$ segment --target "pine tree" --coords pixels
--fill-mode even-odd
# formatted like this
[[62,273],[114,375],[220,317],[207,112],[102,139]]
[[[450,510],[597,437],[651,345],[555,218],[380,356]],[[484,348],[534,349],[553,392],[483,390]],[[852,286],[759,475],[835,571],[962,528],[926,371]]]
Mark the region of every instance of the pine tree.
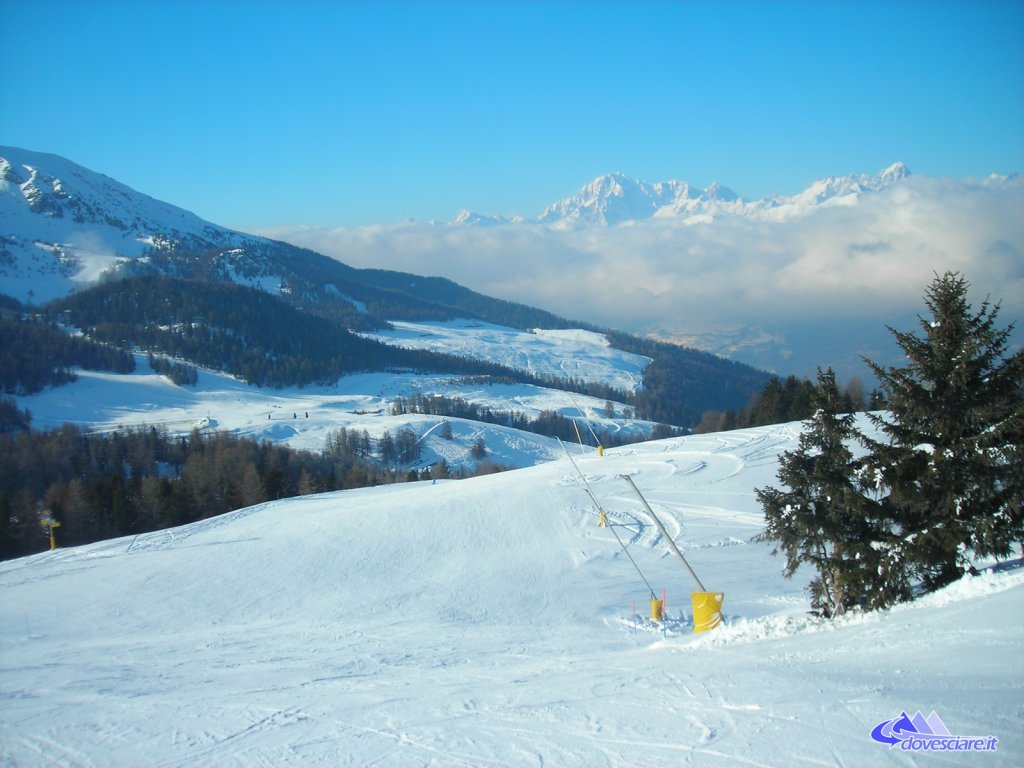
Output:
[[378,441],[381,463],[387,467],[395,463],[397,459],[397,450],[395,442],[390,432],[386,430],[381,436]]
[[797,449],[781,455],[778,479],[788,490],[773,488],[756,489],[755,493],[765,512],[766,528],[755,539],[775,543],[774,555],[782,551],[786,556],[785,577],[791,577],[802,563],[812,566],[817,573],[810,585],[812,608],[824,616],[836,616],[857,605],[875,605],[879,596],[877,580],[877,552],[871,543],[877,539],[870,502],[857,482],[856,464],[850,446],[857,436],[853,415],[839,413],[843,401],[830,368],[824,373],[819,370],[811,404],[815,410],[800,436]]
[[416,433],[408,428],[403,428],[398,433],[396,440],[396,449],[398,456],[398,463],[401,465],[411,464],[419,459],[421,454],[421,444]]
[[239,487],[239,492],[243,506],[252,506],[266,500],[265,490],[257,469],[254,462],[251,461],[246,464]]
[[310,473],[304,468],[300,472],[298,487],[298,491],[299,495],[310,495],[320,492],[322,489],[318,478]]
[[488,454],[486,443],[482,437],[475,442],[470,451],[470,455],[475,459],[479,461],[485,459]]
[[1000,304],[990,305],[987,299],[975,313],[967,302],[968,281],[956,272],[948,272],[934,279],[923,297],[932,317],[919,319],[922,336],[891,330],[907,358],[906,366],[886,368],[866,360],[879,380],[888,404],[888,415],[872,415],[873,422],[887,435],[888,441],[865,441],[871,453],[871,469],[894,533],[888,561],[932,590],[948,584],[972,568],[970,557],[1009,556],[1014,544],[1024,540],[1024,517],[1021,504],[1024,464],[1020,446],[1024,423],[1024,350],[1006,356],[1012,325],[1002,330],[995,327]]

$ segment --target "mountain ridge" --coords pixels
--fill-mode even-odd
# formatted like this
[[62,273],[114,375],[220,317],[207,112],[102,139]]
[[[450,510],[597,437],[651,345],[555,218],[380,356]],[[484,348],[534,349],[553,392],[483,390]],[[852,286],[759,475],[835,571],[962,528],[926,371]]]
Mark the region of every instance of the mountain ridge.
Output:
[[494,216],[463,210],[450,222],[454,226],[492,226],[504,224],[539,224],[557,227],[576,226],[615,226],[651,219],[708,220],[720,215],[743,215],[757,218],[804,214],[818,206],[860,195],[874,193],[893,187],[912,175],[904,163],[899,160],[876,174],[859,173],[817,179],[796,195],[778,195],[746,201],[730,188],[716,181],[701,190],[680,179],[652,183],[618,172],[601,175],[581,187],[577,193],[552,203],[536,218]]
[[565,328],[569,322],[550,313],[478,294],[450,280],[374,268],[357,269],[313,250],[215,225],[178,206],[160,201],[60,156],[0,146],[0,292],[30,304],[60,298],[101,281],[136,274],[162,274],[184,278],[218,280],[252,287],[280,296],[302,309],[325,313],[360,331],[384,328],[389,315],[402,320],[473,318],[488,319],[495,310],[523,315],[523,322]]

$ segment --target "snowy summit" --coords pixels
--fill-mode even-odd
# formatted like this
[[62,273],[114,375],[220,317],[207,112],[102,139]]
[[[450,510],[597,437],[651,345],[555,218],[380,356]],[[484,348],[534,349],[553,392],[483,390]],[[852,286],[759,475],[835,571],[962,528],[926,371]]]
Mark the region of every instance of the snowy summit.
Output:
[[551,204],[535,219],[497,217],[464,211],[452,221],[453,225],[493,226],[498,224],[537,223],[558,227],[579,226],[613,226],[653,219],[677,219],[685,221],[707,221],[719,215],[737,215],[755,218],[775,218],[806,213],[818,206],[849,200],[859,195],[875,193],[892,188],[911,175],[904,163],[898,162],[875,175],[859,174],[817,180],[800,193],[790,196],[777,196],[755,200],[743,200],[732,190],[716,181],[704,189],[696,189],[686,182],[677,180],[649,183],[617,172],[600,176],[582,187],[576,194]]

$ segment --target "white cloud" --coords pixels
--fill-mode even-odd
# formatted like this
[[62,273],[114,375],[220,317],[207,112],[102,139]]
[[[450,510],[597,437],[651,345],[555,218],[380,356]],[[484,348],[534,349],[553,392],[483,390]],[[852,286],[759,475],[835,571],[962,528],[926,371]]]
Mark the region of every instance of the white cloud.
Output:
[[1000,320],[1005,324],[1024,316],[1024,185],[1019,178],[959,181],[914,176],[889,190],[779,219],[724,216],[702,224],[662,218],[619,227],[555,229],[529,224],[477,228],[429,224],[343,229],[296,228],[267,231],[263,234],[317,250],[355,267],[372,267],[447,277],[482,293],[545,308],[561,315],[640,333],[653,331],[725,349],[739,332],[785,340],[773,358],[747,360],[786,369],[782,355],[803,374],[831,361],[799,347],[800,339],[832,332],[851,357],[871,348],[886,323],[908,325],[924,307],[921,297],[934,274],[956,269],[972,282],[971,300],[975,307],[988,296],[1003,303]]

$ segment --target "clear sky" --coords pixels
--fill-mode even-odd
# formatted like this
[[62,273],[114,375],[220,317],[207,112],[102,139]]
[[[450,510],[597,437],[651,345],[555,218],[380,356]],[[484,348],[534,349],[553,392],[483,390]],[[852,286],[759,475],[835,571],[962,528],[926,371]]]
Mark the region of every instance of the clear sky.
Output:
[[678,177],[700,187],[718,179],[745,198],[796,193],[819,176],[878,171],[899,159],[923,175],[958,177],[1020,172],[1024,166],[1024,2],[437,2],[217,1],[0,0],[0,143],[58,154],[222,225],[250,230],[296,226],[347,227],[398,222],[408,218],[450,220],[461,210],[533,216],[601,173],[620,171],[652,182]]

